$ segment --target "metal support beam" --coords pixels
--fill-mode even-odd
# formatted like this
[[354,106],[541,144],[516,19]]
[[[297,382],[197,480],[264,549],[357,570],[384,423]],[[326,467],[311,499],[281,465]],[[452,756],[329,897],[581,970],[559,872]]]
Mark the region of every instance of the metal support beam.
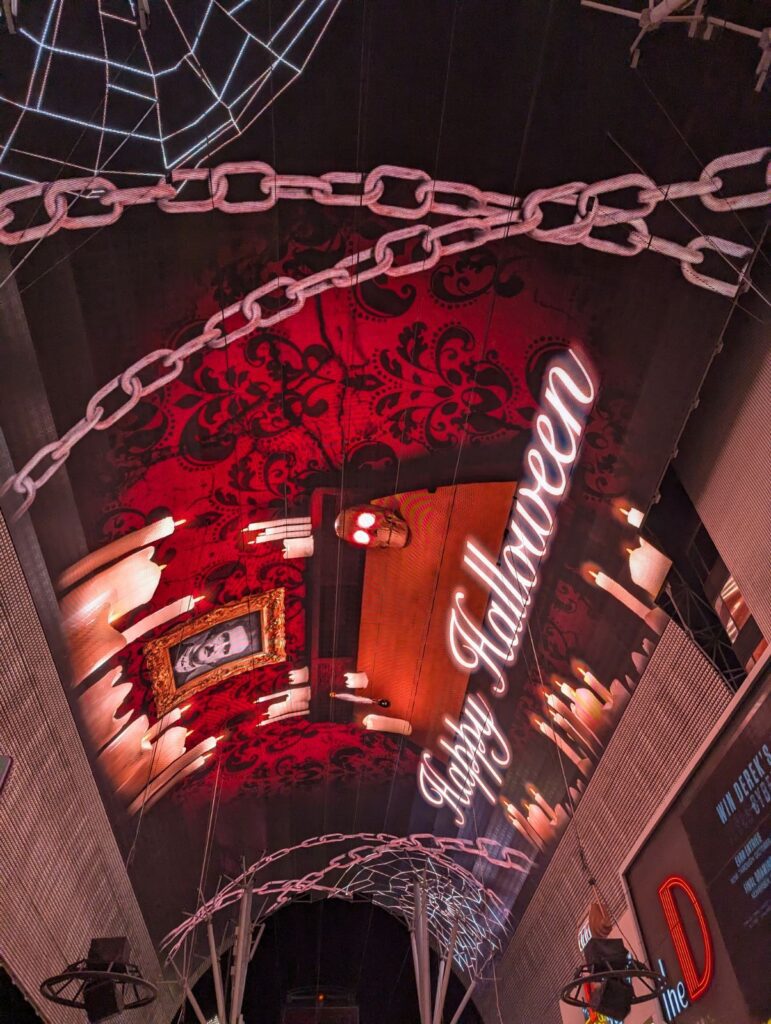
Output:
[[208,1024],[207,1019],[204,1015],[197,1000],[189,986],[185,982],[184,989],[185,995],[193,1010],[199,1024]]
[[211,917],[207,918],[207,931],[214,984],[217,1010],[217,1014],[221,1024],[226,1024],[227,1019],[225,1009],[224,991],[218,952],[214,936],[213,925]]
[[421,982],[423,994],[423,1001],[426,1017],[426,1024],[431,1024],[430,964],[430,955],[427,908],[425,887],[423,883],[419,887],[419,910],[418,947],[421,970]]
[[251,938],[251,921],[252,881],[249,877],[242,895],[239,913],[238,929],[235,941],[234,963],[232,971],[232,988],[229,1024],[239,1024],[243,999]]
[[421,927],[421,893],[420,884],[416,877],[414,889],[414,900],[412,925],[410,929],[410,939],[413,956],[414,969],[421,1024],[430,1024],[430,1011],[425,1002],[425,988],[422,981],[423,972],[419,939]]
[[441,1024],[446,996],[453,965],[454,950],[457,938],[459,924],[457,916],[454,920],[446,953],[441,965],[437,982],[437,990],[434,1009],[433,1024]]
[[249,956],[249,963],[253,958],[259,944],[265,929],[265,924],[263,923],[258,928],[250,949]]
[[464,996],[450,1023],[451,1024],[459,1024],[461,1016],[472,996],[477,984],[477,980],[475,978],[468,987]]

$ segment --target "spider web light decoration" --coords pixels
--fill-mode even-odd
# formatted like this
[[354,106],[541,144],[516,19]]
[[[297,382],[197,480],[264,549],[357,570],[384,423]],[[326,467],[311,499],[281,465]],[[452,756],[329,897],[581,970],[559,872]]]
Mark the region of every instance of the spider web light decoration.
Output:
[[135,0],[45,0],[21,5],[15,35],[2,37],[4,75],[0,83],[0,175],[20,182],[52,178],[52,165],[92,175],[102,170],[155,178],[182,163],[197,164],[243,133],[304,70],[343,0],[188,0],[153,0],[148,30],[140,31]]
[[[264,856],[225,887],[163,939],[171,961],[208,918],[240,902],[245,889],[251,886],[253,896],[264,900],[257,920],[263,921],[280,908],[299,898],[328,898],[368,900],[393,914],[409,925],[413,915],[415,885],[418,880],[425,885],[429,931],[437,949],[447,949],[454,920],[459,921],[453,960],[468,975],[475,975],[500,948],[507,926],[507,909],[493,890],[482,884],[471,869],[482,864],[527,874],[533,863],[524,853],[484,840],[476,841],[420,835],[403,837],[362,833],[354,835],[333,834],[310,839],[296,846]],[[275,877],[281,861],[291,857],[292,864],[300,867],[308,852],[326,846],[341,846],[345,849],[330,859],[324,867],[288,878]],[[472,863],[470,869],[461,860]]]

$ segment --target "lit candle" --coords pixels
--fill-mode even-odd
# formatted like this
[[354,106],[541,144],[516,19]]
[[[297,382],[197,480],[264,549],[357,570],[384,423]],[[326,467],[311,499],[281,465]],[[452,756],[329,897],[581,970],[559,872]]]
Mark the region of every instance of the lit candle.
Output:
[[377,705],[379,701],[374,698],[356,694],[343,692],[330,691],[329,696],[331,699],[335,699],[347,702],[371,705]]
[[133,765],[141,750],[141,742],[150,725],[149,720],[146,715],[140,715],[126,726],[124,730],[102,751],[98,758],[98,764],[113,784],[114,788],[118,787],[123,773]]
[[633,582],[645,590],[653,599],[657,597],[672,566],[672,561],[651,544],[641,537],[639,541],[639,548],[626,548],[629,559],[630,576]]
[[99,750],[113,739],[128,723],[133,712],[129,710],[121,718],[117,717],[117,711],[132,689],[131,683],[127,682],[117,685],[123,670],[119,667],[107,673],[87,688],[79,698],[79,706],[84,727],[95,750]]
[[587,669],[582,672],[582,679],[594,692],[601,699],[606,702],[612,702],[612,695],[608,689]]
[[597,586],[610,594],[628,609],[644,621],[646,621],[652,609],[629,592],[621,584],[601,571],[591,573]]
[[69,648],[72,685],[78,685],[88,676],[125,647],[125,641],[121,633],[108,624],[109,605],[104,601],[79,610],[78,615],[62,621],[63,632]]
[[187,595],[168,604],[139,620],[124,631],[123,636],[127,645],[181,615],[189,613],[197,603],[203,600],[202,596],[195,597],[191,595]]
[[572,710],[584,721],[596,728],[601,728],[607,725],[607,718],[603,713],[604,707],[590,690],[585,688],[574,689],[564,683],[560,685],[561,692],[572,701]]
[[573,710],[557,697],[549,693],[546,697],[546,702],[551,709],[565,718],[581,736],[583,744],[596,753],[601,752],[603,745],[600,739],[588,723],[582,720]]
[[69,592],[61,601],[60,608],[65,629],[84,616],[88,616],[93,606],[107,604],[107,623],[112,623],[145,604],[152,598],[160,580],[161,567],[151,560],[155,549],[148,547],[131,554],[98,573]]
[[139,742],[138,748],[132,744],[132,760],[123,762],[115,789],[126,802],[133,800],[135,796],[184,753],[188,732],[183,726],[171,726],[164,731],[154,743],[146,745],[142,744],[142,739],[149,730],[145,729]]
[[172,517],[168,516],[137,530],[130,532],[87,555],[64,571],[59,578],[57,584],[59,590],[65,590],[104,566],[139,548],[152,544],[172,534],[175,528],[183,524],[185,519],[174,521]]
[[404,735],[410,735],[412,732],[412,725],[408,721],[398,718],[383,715],[373,714],[367,714],[363,720],[363,724],[366,729],[387,732]]
[[610,691],[613,699],[612,703],[615,714],[619,716],[630,700],[630,695],[626,688],[621,683],[618,679],[614,679],[610,686]]
[[569,744],[544,722],[534,718],[534,725],[564,753],[587,779],[591,777],[592,771],[592,766],[590,761],[576,753]]
[[283,559],[306,558],[312,557],[314,553],[314,540],[311,535],[306,537],[288,538],[283,541]]
[[590,757],[596,760],[598,756],[594,751],[591,745],[588,745],[585,740],[570,723],[558,713],[553,713],[551,717],[553,722],[558,726],[569,736],[571,740],[577,744],[579,749],[584,752]]
[[556,816],[554,810],[542,796],[535,786],[531,783],[525,783],[525,790],[533,801],[541,807],[551,824],[556,824]]
[[618,510],[626,519],[630,526],[639,529],[642,525],[644,518],[644,513],[637,508],[631,507],[620,506]]
[[527,820],[515,806],[501,798],[505,813],[511,824],[529,841],[541,852],[545,852],[546,846]]
[[274,717],[267,717],[257,723],[257,728],[283,721],[287,719],[298,717],[309,716],[309,709],[293,711],[283,713]]
[[364,672],[347,672],[344,674],[345,684],[348,689],[365,689],[369,684],[369,680],[367,674]]
[[188,775],[197,770],[205,763],[207,754],[212,751],[218,742],[216,737],[208,737],[189,751],[184,752],[172,762],[167,764],[161,772],[154,774],[152,781],[143,789],[136,796],[128,807],[128,815],[135,815],[143,806],[146,811],[155,803]]
[[151,749],[152,743],[170,726],[179,721],[182,715],[182,708],[177,707],[171,710],[164,715],[153,724],[145,733],[141,741],[141,745],[143,749],[147,750]]
[[522,805],[527,817],[529,823],[545,844],[550,843],[554,837],[554,833],[552,825],[544,813],[542,809],[535,804],[531,804],[523,800]]

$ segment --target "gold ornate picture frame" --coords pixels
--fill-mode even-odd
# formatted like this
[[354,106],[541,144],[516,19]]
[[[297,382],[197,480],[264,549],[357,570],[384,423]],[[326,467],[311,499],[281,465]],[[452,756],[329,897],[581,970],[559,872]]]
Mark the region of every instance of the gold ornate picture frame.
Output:
[[243,672],[266,665],[279,663],[285,660],[285,635],[284,588],[278,588],[261,594],[252,594],[241,600],[220,607],[172,629],[161,637],[149,642],[144,650],[151,677],[158,717],[205,689]]

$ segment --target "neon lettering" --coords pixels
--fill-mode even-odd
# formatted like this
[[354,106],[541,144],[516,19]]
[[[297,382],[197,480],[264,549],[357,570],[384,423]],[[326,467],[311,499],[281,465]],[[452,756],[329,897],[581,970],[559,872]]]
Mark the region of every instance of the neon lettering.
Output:
[[[709,931],[703,909],[691,886],[681,876],[671,876],[658,888],[658,894],[676,954],[682,971],[685,984],[691,1002],[698,1000],[706,991],[711,983],[714,971],[713,950],[711,935]],[[699,927],[704,951],[704,963],[699,975],[691,945],[686,934],[681,915],[673,894],[676,889],[684,893],[694,909]]]
[[434,765],[432,755],[423,750],[418,771],[418,785],[425,800],[434,807],[448,806],[454,811],[456,824],[463,825],[466,819],[463,808],[469,807],[478,789],[492,805],[496,803],[496,794],[493,788],[502,785],[502,770],[509,766],[512,758],[511,748],[486,701],[478,694],[471,694],[466,699],[458,723],[454,722],[449,716],[445,716],[445,723],[452,735],[450,739],[443,737],[438,741],[449,757],[445,775]]
[[556,524],[556,508],[568,492],[569,468],[577,459],[588,414],[596,396],[595,386],[589,371],[577,354],[570,349],[565,359],[551,365],[547,371],[543,403],[554,415],[542,411],[536,418],[535,435],[525,455],[526,476],[518,489],[501,555],[501,568],[472,540],[467,540],[464,564],[497,595],[489,604],[483,626],[477,626],[461,608],[464,591],[456,592],[449,618],[449,649],[458,667],[474,671],[484,665],[494,680],[493,692],[500,697],[508,688],[502,668],[516,663],[521,635],[527,624],[532,595],[538,584],[540,563],[547,555]]

